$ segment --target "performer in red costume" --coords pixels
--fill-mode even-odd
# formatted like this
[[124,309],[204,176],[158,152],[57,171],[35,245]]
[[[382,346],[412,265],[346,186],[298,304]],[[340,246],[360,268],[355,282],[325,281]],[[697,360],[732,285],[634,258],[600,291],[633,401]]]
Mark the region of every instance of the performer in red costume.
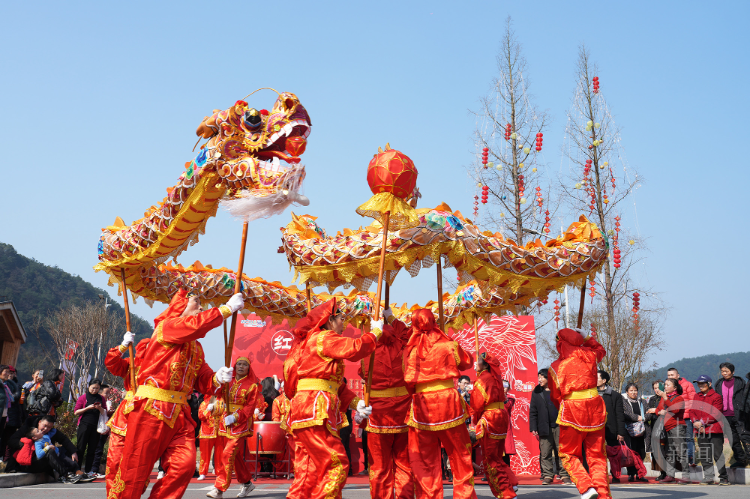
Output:
[[441,443],[448,454],[454,479],[453,497],[457,499],[476,498],[473,479],[473,468],[471,460],[471,441],[465,422],[468,416],[465,402],[456,389],[454,383],[461,371],[473,367],[473,358],[436,326],[433,313],[427,309],[419,309],[412,314],[412,333],[404,352],[404,377],[409,391],[412,395],[412,404],[407,423],[410,427],[408,435],[409,457],[414,478],[416,498],[433,499],[443,497],[441,469]]
[[350,406],[366,417],[372,412],[372,407],[367,407],[343,384],[344,360],[358,361],[374,351],[382,331],[382,321],[371,321],[371,331],[356,339],[343,337],[344,316],[338,309],[334,298],[310,311],[302,328],[295,328],[295,341],[299,344],[292,350],[299,349],[294,355],[299,358],[296,376],[285,380],[285,385],[292,400],[290,420],[296,446],[295,480],[287,496],[308,499],[339,498],[347,477],[349,463],[337,429],[341,422],[341,409]]
[[228,387],[229,403],[224,398],[226,388],[222,388],[217,394],[220,409],[218,435],[216,445],[216,472],[217,478],[213,489],[207,493],[207,497],[221,499],[230,485],[233,471],[237,476],[237,480],[243,484],[237,497],[246,497],[255,487],[251,480],[251,473],[244,461],[244,453],[247,437],[253,436],[253,423],[255,419],[262,419],[266,404],[262,397],[257,377],[251,368],[249,358],[242,356],[235,361],[234,376]]
[[[605,451],[605,425],[607,416],[605,404],[597,389],[597,365],[606,354],[605,349],[592,337],[584,337],[585,331],[564,328],[557,333],[557,350],[560,356],[550,367],[549,389],[552,401],[559,409],[557,422],[560,426],[560,436],[559,453],[561,461],[581,495],[581,499],[611,498],[607,473],[607,459]],[[582,465],[582,448],[585,448],[586,459],[589,469],[588,474]]]
[[[201,422],[199,437],[199,448],[200,452],[199,475],[198,480],[205,480],[207,474],[212,453],[215,448],[218,435],[218,412],[215,396],[203,401],[199,408],[199,418]],[[216,452],[214,459],[214,472],[218,471],[217,470],[218,452]]]
[[[292,437],[292,433],[287,423],[291,402],[287,397],[284,388],[284,384],[282,381],[280,391],[280,395],[274,399],[272,406],[272,421],[280,422],[280,427],[286,434],[286,458],[292,463],[289,468],[293,474],[294,471],[293,465],[294,459],[294,445]],[[277,471],[281,471],[285,468],[282,463],[276,467]]]
[[[394,488],[396,499],[414,498],[414,483],[408,453],[408,427],[405,423],[411,403],[411,397],[406,388],[402,364],[403,352],[410,335],[411,329],[405,326],[401,321],[395,320],[390,309],[385,309],[382,314],[391,325],[386,324],[376,350],[370,399],[373,410],[365,429],[368,433],[367,447],[369,464],[370,492],[373,499],[378,498],[393,497]],[[362,379],[367,379],[369,366],[369,356],[362,359],[359,373]]]
[[131,412],[126,411],[128,427],[139,431],[127,431],[120,470],[115,478],[113,489],[122,489],[122,499],[139,498],[145,490],[155,461],[159,458],[167,474],[153,486],[150,497],[156,499],[182,497],[195,469],[196,454],[193,422],[186,396],[194,390],[211,395],[224,383],[232,380],[232,369],[224,366],[215,374],[204,360],[203,348],[197,340],[203,337],[212,329],[221,325],[224,319],[243,307],[242,294],[235,294],[226,305],[203,312],[198,297],[188,297],[184,288],[175,295],[166,311],[155,319],[155,331],[142,355],[138,375],[139,385],[136,391]]
[[479,374],[471,392],[470,405],[473,413],[477,416],[476,437],[479,441],[482,448],[485,469],[488,477],[491,490],[495,497],[504,499],[513,498],[517,495],[512,484],[516,483],[514,473],[502,458],[504,454],[504,446],[509,422],[508,413],[504,408],[505,398],[499,360],[490,354],[483,352],[478,360],[478,368]]
[[[122,344],[109,350],[105,358],[105,367],[115,376],[123,378],[126,395],[107,424],[110,428],[110,438],[107,456],[107,464],[105,476],[107,499],[118,499],[122,490],[117,491],[113,486],[120,467],[127,429],[127,419],[124,414],[128,407],[132,408],[134,391],[130,379],[130,364],[128,358],[123,358],[123,354],[128,350],[128,346],[134,342],[135,336],[132,332],[126,332]],[[142,339],[135,348],[135,361],[136,371],[139,369],[140,360],[150,340]],[[136,372],[136,383],[138,376]]]

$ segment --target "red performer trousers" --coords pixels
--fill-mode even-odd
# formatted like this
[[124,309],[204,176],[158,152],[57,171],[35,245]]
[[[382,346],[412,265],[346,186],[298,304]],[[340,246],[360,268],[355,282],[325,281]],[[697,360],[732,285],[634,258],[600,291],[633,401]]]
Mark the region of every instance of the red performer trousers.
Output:
[[121,473],[125,488],[120,497],[124,499],[139,499],[147,487],[154,463],[160,458],[166,473],[163,479],[157,481],[150,494],[150,499],[178,499],[183,496],[195,470],[195,461],[196,457],[194,424],[189,414],[182,410],[176,420],[173,428],[137,407],[128,417],[128,427],[120,470],[115,478],[116,483]]
[[512,487],[517,481],[513,472],[503,459],[505,443],[505,439],[492,439],[486,434],[480,440],[485,468],[492,493],[496,498],[509,499],[517,496]]
[[106,494],[107,499],[118,499],[124,489],[124,483],[121,478],[116,484],[115,479],[119,471],[122,457],[122,453],[126,438],[111,431],[109,445],[106,463],[107,463],[105,475],[106,485]]
[[295,478],[286,499],[321,499],[326,498],[341,499],[349,468],[349,462],[343,445],[339,437],[333,435],[325,424],[294,430],[295,452]]
[[[562,464],[579,491],[582,494],[592,487],[596,489],[600,499],[611,498],[607,473],[607,459],[605,449],[605,432],[604,428],[594,431],[581,431],[573,427],[560,425],[559,456]],[[582,450],[585,446],[586,459],[589,469],[588,474],[582,464]]]
[[453,428],[437,431],[421,430],[410,426],[408,436],[409,459],[414,478],[416,497],[420,499],[443,499],[441,464],[441,443],[448,454],[453,475],[453,499],[477,499],[474,489],[473,470],[471,459],[471,440],[466,426],[462,424]]
[[246,437],[238,438],[237,439],[217,436],[215,446],[215,471],[217,476],[215,486],[219,491],[226,491],[230,486],[233,472],[236,473],[238,482],[244,484],[251,482],[251,474],[248,466],[245,462]]
[[[200,438],[199,441],[200,456],[199,473],[201,475],[207,475],[212,452],[214,450],[217,438]],[[216,461],[216,455],[214,455],[214,471],[215,473],[217,468]]]
[[412,499],[414,495],[414,486],[408,451],[408,433],[380,433],[368,432],[368,453],[371,497],[375,499],[384,498],[392,498],[395,487],[395,499]]

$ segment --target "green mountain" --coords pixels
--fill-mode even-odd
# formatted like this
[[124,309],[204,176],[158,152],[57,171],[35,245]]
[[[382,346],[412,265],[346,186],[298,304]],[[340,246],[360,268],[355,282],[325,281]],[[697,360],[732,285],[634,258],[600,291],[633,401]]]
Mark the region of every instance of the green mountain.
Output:
[[[30,380],[34,369],[43,369],[47,372],[56,365],[44,365],[42,351],[53,349],[53,343],[46,331],[41,331],[41,343],[30,329],[36,318],[54,310],[72,305],[81,305],[86,301],[99,301],[99,294],[108,296],[107,292],[90,284],[79,277],[70,274],[57,267],[51,267],[17,253],[12,245],[0,243],[0,300],[12,300],[28,335],[27,341],[20,350],[17,368],[19,381],[24,382]],[[135,315],[131,315],[132,332],[138,337],[151,336],[152,328],[148,322]],[[123,318],[125,309],[116,301],[108,309]]]
[[735,375],[745,379],[750,370],[750,351],[748,352],[738,352],[723,354],[713,354],[690,358],[681,359],[646,373],[643,379],[648,380],[643,384],[650,385],[641,387],[644,393],[652,393],[650,383],[655,380],[662,380],[666,379],[668,368],[675,367],[681,376],[691,382],[695,380],[699,376],[703,374],[710,376],[714,382],[721,378],[719,365],[724,362],[729,362],[735,365]]

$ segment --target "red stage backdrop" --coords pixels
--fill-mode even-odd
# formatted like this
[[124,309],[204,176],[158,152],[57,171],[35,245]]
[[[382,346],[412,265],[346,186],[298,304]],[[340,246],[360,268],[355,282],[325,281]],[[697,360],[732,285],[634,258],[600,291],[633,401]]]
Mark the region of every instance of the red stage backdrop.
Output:
[[[510,394],[517,399],[511,417],[516,453],[510,461],[515,473],[521,475],[540,475],[538,441],[529,433],[528,418],[531,393],[537,383],[537,365],[533,316],[493,316],[490,324],[480,321],[479,326],[480,351],[486,350],[501,359],[505,379],[509,380],[511,387]],[[252,313],[248,316],[242,316],[237,328],[232,364],[238,356],[246,356],[251,360],[254,372],[260,379],[275,374],[282,378],[283,363],[292,343],[291,324],[285,320],[279,324],[273,324],[270,318],[263,320]],[[448,330],[449,334],[468,352],[475,353],[474,326],[467,326],[460,331]],[[345,374],[350,388],[362,398],[363,383],[358,374],[359,364],[346,362]],[[355,474],[364,467],[360,441],[353,438],[357,434],[356,427],[350,445],[352,453],[352,467]],[[343,334],[348,337],[359,337],[361,332],[349,324]],[[475,371],[466,371],[472,380],[476,378]]]

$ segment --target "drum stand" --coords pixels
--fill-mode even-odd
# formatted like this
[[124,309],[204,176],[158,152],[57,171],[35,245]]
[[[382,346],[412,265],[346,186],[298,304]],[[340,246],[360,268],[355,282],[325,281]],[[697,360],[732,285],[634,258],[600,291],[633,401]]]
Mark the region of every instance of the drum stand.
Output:
[[[287,459],[276,459],[276,453],[263,453],[263,438],[260,432],[256,432],[256,449],[254,461],[255,465],[255,471],[253,480],[257,480],[258,475],[266,475],[276,480],[277,477],[275,464],[279,463],[286,466],[286,472],[280,474],[284,475],[284,477],[288,479],[291,474],[291,459],[289,455]],[[273,471],[269,472],[263,472],[259,471],[259,457],[262,453],[264,456],[263,462],[268,462],[271,464]],[[288,447],[285,443],[285,449],[284,454],[288,454]]]

